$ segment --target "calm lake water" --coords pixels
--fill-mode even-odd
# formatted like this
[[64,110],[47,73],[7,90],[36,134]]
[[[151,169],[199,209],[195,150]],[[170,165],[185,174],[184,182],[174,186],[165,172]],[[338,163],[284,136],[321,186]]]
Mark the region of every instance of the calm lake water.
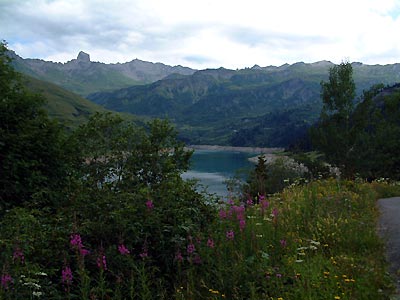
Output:
[[254,166],[248,159],[248,158],[256,155],[247,153],[230,151],[208,150],[196,150],[193,155],[191,161],[191,169],[181,176],[185,179],[195,178],[199,180],[199,183],[207,187],[208,192],[217,194],[219,196],[225,197],[228,193],[225,182],[226,180],[231,178],[240,170],[251,170]]

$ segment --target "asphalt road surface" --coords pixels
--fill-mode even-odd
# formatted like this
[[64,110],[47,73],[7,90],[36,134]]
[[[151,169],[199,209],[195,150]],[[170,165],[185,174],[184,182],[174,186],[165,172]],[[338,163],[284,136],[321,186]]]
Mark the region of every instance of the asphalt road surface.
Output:
[[400,197],[395,197],[391,198],[382,199],[378,200],[378,206],[380,210],[381,214],[379,219],[378,230],[379,233],[386,243],[386,251],[387,259],[390,264],[389,270],[395,279],[397,287],[397,295],[400,295]]

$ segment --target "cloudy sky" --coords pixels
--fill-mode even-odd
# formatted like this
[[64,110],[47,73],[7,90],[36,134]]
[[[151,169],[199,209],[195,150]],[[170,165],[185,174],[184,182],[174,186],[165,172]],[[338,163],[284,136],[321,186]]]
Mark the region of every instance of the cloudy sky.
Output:
[[254,66],[279,65],[301,61],[308,62],[327,60],[338,63],[345,59],[371,64],[387,64],[400,62],[400,0],[191,0],[0,0],[0,39],[6,40],[10,48],[25,58],[35,58],[63,62],[76,58],[78,51],[83,50],[91,55],[91,60],[108,63],[125,62],[136,58],[148,61],[187,66],[198,69],[223,67],[235,69]]

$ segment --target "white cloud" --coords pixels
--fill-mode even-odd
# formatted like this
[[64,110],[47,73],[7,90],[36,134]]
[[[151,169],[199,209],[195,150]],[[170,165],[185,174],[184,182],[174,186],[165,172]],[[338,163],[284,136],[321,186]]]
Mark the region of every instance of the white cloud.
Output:
[[61,61],[73,59],[80,50],[90,53],[92,60],[110,63],[129,61],[135,58],[175,65],[179,64],[198,68],[215,67],[240,68],[255,65],[278,65],[300,61],[312,62],[324,59],[339,63],[343,58],[373,64],[378,63],[382,64],[400,62],[400,43],[396,36],[400,29],[400,3],[395,0],[338,0],[334,1],[314,0],[246,0],[128,0],[112,1],[90,0],[46,0],[12,1],[2,0],[0,4],[0,18],[1,38],[7,40],[10,47],[22,56]]

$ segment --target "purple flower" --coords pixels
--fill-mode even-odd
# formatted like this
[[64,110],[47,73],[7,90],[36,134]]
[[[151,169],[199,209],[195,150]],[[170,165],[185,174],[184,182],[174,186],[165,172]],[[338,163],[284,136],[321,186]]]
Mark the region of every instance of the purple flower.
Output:
[[148,252],[147,251],[144,251],[138,255],[143,259],[147,258],[148,256]]
[[9,284],[13,282],[13,280],[11,276],[12,275],[6,274],[2,274],[1,277],[1,285],[4,289],[8,289],[9,288]]
[[211,248],[214,248],[215,247],[214,242],[212,238],[209,238],[207,241],[207,246]]
[[246,203],[248,206],[252,206],[254,203],[252,199],[250,198],[248,198],[246,202]]
[[66,285],[70,285],[72,283],[73,277],[71,269],[69,266],[66,266],[62,271],[62,283]]
[[269,207],[269,203],[264,197],[261,201],[260,199],[261,208],[264,210],[268,208]]
[[126,247],[125,245],[121,244],[119,245],[118,246],[118,250],[121,255],[129,255],[130,253],[130,252]]
[[152,210],[154,207],[153,201],[149,199],[149,200],[146,201],[146,206],[148,210]]
[[79,234],[71,234],[70,238],[70,242],[71,246],[72,246],[78,250],[80,255],[83,257],[89,254],[90,252],[89,250],[85,249],[84,248],[81,237]]
[[278,273],[276,275],[277,278],[281,278],[282,276],[282,274]]
[[192,243],[190,243],[187,247],[187,252],[188,254],[192,254],[195,250],[195,245]]
[[99,255],[97,259],[97,265],[99,269],[103,270],[107,270],[107,264],[106,257],[103,253],[102,255]]
[[239,225],[240,231],[243,231],[246,225],[246,221],[243,219],[242,218],[239,222]]
[[81,248],[83,247],[81,237],[79,234],[72,234],[70,238],[70,244],[73,246],[77,246],[75,247]]
[[79,248],[79,252],[82,257],[83,257],[89,254],[91,252],[88,250],[83,248]]
[[183,261],[183,257],[180,251],[178,251],[175,256],[175,258],[178,262],[182,262]]
[[229,240],[233,240],[234,238],[234,231],[232,230],[230,230],[226,232],[226,238]]
[[277,208],[274,208],[272,212],[273,216],[276,218],[278,216],[279,212]]
[[24,263],[24,258],[25,260],[23,252],[18,246],[14,251],[13,254],[13,260],[16,261],[16,260],[22,262],[20,263]]
[[193,260],[194,263],[197,264],[201,264],[202,261],[200,255],[196,254]]
[[222,208],[219,212],[219,218],[222,219],[226,219],[227,217],[227,212],[223,209]]
[[142,252],[138,255],[143,259],[144,259],[148,257],[149,256],[148,254],[148,250],[147,243],[146,241],[142,247]]
[[280,242],[280,244],[283,248],[286,247],[287,243],[285,239],[281,239]]

